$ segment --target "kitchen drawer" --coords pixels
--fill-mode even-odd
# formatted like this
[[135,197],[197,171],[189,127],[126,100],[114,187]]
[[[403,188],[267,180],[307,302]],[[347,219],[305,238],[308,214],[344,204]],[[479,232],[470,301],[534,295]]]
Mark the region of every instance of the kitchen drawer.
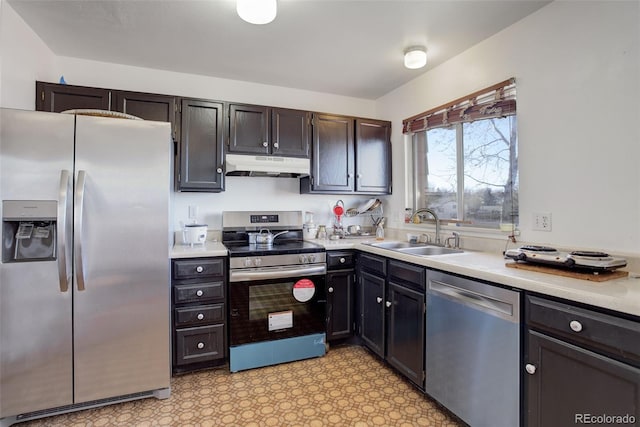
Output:
[[386,258],[368,254],[361,253],[358,258],[358,262],[361,269],[377,274],[381,276],[386,276],[387,267],[386,262]]
[[546,331],[551,334],[607,354],[618,359],[640,366],[640,323],[610,315],[550,300],[528,295],[526,303],[526,320],[528,327],[535,329]]
[[224,324],[217,324],[217,325],[197,327],[182,329],[176,331],[175,355],[174,356],[176,365],[182,365],[224,358],[225,356],[225,331]]
[[224,298],[224,282],[220,281],[221,282],[208,282],[192,284],[178,285],[174,285],[174,302],[179,304],[182,303],[190,303],[195,302],[216,300]]
[[200,258],[196,259],[173,260],[173,279],[191,279],[205,277],[215,277],[219,276],[223,277],[225,273],[225,258]]
[[388,264],[388,280],[400,283],[407,284],[419,291],[425,291],[426,285],[426,271],[425,267],[418,266],[398,261],[390,260]]
[[187,326],[198,326],[207,324],[224,322],[225,318],[225,314],[224,303],[218,304],[192,306],[177,308],[175,310],[175,326],[179,328]]
[[355,264],[355,254],[350,251],[331,251],[326,253],[327,267],[329,269],[347,269],[354,268]]

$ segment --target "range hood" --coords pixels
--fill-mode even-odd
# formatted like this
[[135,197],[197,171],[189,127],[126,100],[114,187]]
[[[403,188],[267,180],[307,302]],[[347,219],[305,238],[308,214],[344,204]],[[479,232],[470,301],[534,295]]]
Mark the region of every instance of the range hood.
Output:
[[233,176],[257,176],[280,177],[293,177],[308,176],[310,173],[310,160],[302,158],[286,157],[259,155],[247,155],[227,154],[225,158],[226,164],[226,175]]

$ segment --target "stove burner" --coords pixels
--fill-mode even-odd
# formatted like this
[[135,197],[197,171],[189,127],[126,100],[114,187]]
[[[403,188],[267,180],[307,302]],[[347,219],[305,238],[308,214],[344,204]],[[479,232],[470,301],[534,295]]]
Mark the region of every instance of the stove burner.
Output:
[[522,246],[520,249],[522,250],[536,252],[557,252],[557,249],[549,247],[544,246],[530,245],[525,245],[527,246]]
[[569,255],[582,257],[601,258],[605,258],[609,257],[609,254],[603,252],[591,251],[574,251],[569,253],[571,254]]

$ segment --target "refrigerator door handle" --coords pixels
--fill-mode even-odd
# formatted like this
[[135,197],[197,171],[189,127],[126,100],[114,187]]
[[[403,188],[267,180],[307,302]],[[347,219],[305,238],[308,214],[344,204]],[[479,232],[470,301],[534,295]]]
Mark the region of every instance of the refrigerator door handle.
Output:
[[78,291],[82,291],[85,290],[84,272],[83,264],[82,247],[83,223],[83,203],[85,188],[86,172],[83,170],[79,170],[77,180],[75,194],[75,205],[74,209],[75,213],[74,218],[74,227],[75,231],[74,236],[74,249],[76,269],[76,278]]
[[67,170],[61,170],[60,178],[57,219],[57,247],[58,258],[57,256],[60,290],[63,294],[69,290],[69,280],[67,264],[67,231],[68,211],[67,206],[69,198],[70,182],[70,172]]

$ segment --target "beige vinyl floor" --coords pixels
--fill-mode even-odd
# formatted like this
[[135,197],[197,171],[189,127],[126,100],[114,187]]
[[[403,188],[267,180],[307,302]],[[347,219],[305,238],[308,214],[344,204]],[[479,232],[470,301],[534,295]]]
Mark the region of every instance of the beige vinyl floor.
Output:
[[45,418],[17,424],[21,427],[52,426],[76,427],[123,426],[185,426],[307,426],[311,427],[330,426],[416,426],[459,427],[465,425],[453,417],[362,347],[356,346],[334,347],[323,357],[245,371],[231,374],[226,367],[173,377],[171,398],[164,400],[146,399]]

